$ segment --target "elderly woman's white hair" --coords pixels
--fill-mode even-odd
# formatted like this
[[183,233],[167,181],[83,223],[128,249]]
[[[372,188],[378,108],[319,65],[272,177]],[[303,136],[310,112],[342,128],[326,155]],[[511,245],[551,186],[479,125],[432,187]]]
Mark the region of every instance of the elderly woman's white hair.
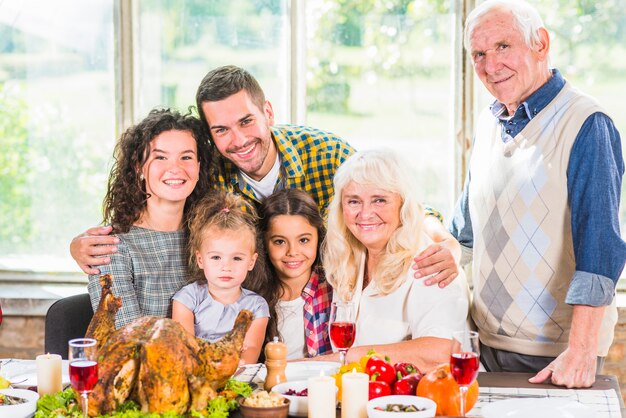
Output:
[[386,253],[374,271],[369,273],[371,280],[376,282],[378,288],[382,294],[390,294],[401,284],[402,273],[408,271],[414,256],[423,247],[422,230],[424,214],[418,195],[418,189],[410,164],[395,151],[388,149],[374,149],[355,153],[339,167],[334,178],[334,196],[329,205],[327,236],[323,246],[322,258],[327,278],[341,299],[349,300],[354,289],[362,256],[368,251],[351,233],[344,221],[342,205],[342,195],[346,186],[352,182],[362,185],[399,194],[402,199],[400,214],[400,226],[392,235],[386,247]]
[[526,45],[530,48],[540,42],[539,31],[540,28],[545,28],[541,17],[536,9],[524,0],[487,0],[479,5],[471,11],[466,20],[464,39],[465,48],[469,51],[471,51],[470,39],[478,21],[485,15],[493,11],[510,11],[513,16],[514,23],[517,27],[525,40]]

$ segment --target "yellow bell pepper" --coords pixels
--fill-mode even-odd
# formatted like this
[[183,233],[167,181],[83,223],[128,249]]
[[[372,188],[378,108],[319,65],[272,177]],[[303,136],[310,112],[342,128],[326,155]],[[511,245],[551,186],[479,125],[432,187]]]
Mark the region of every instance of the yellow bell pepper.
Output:
[[0,389],[5,389],[10,387],[10,381],[1,376],[0,377]]
[[342,375],[345,373],[354,371],[357,372],[363,372],[363,368],[359,362],[352,362],[347,364],[340,367],[339,371],[332,376],[335,378],[335,383],[338,388],[337,398],[340,402],[342,398]]
[[359,361],[362,371],[365,371],[367,363],[372,356],[375,356],[384,357],[371,348],[367,353],[367,354],[361,357]]
[[352,362],[347,364],[340,367],[339,372],[340,373],[342,374],[347,372],[351,372],[354,370],[357,372],[363,372],[364,369],[362,367],[360,363],[361,362]]

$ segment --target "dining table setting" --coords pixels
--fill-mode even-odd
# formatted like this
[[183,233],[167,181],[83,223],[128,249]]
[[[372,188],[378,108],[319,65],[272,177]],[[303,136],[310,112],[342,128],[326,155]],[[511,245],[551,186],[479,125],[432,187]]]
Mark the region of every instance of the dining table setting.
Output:
[[[526,408],[531,408],[533,418],[566,416],[572,418],[591,416],[613,418],[626,417],[626,411],[617,378],[611,375],[597,375],[596,380],[591,388],[577,389],[569,389],[548,383],[538,384],[529,383],[528,379],[535,374],[529,373],[501,373],[479,372],[477,380],[479,388],[478,400],[465,416],[472,417],[528,417]],[[310,377],[319,375],[319,372],[330,373],[341,364],[326,362],[307,361],[288,363],[286,371],[287,381],[301,381]],[[261,385],[266,374],[264,364],[253,364],[241,369],[236,379]],[[566,408],[570,406],[582,405],[581,410]],[[337,408],[335,417],[341,417],[341,409]],[[559,415],[559,410],[566,411],[570,415]],[[542,408],[537,407],[539,401],[544,401]],[[502,404],[506,412],[497,405]],[[519,410],[518,415],[509,415],[515,414],[515,410]],[[458,415],[441,415],[455,417]]]
[[[584,417],[626,417],[626,410],[620,394],[619,384],[616,376],[596,375],[596,381],[591,388],[579,389],[568,389],[547,383],[541,384],[530,384],[527,379],[533,375],[529,373],[497,373],[479,372],[477,379],[479,390],[478,398],[466,415],[470,417],[518,417],[531,416],[535,418],[547,417],[554,418],[565,416],[573,418]],[[0,375],[11,383],[12,390],[25,390],[37,396],[37,389],[43,389],[41,394],[58,389],[57,383],[62,388],[70,387],[70,362],[57,356],[44,354],[37,359],[0,359]],[[286,364],[285,371],[285,381],[279,390],[284,391],[297,381],[300,386],[293,385],[294,395],[296,390],[302,391],[308,385],[321,383],[322,390],[324,379],[335,387],[333,377],[341,367],[341,363],[317,361],[293,361]],[[238,381],[250,384],[256,392],[263,390],[268,371],[266,364],[258,363],[239,367],[232,378]],[[333,396],[335,389],[331,393],[322,391],[313,401],[321,409],[330,402],[335,417],[342,417],[342,408],[349,406],[340,404]],[[294,415],[289,410],[289,416],[310,416],[306,407]],[[234,418],[244,417],[239,410],[235,410],[229,415]],[[21,416],[2,415],[2,410],[0,405],[0,417],[20,418]],[[353,385],[349,384],[343,390],[350,390]],[[306,401],[311,401],[311,391]],[[349,375],[357,373],[349,372],[343,375]],[[22,417],[32,417],[32,413]],[[343,396],[350,396],[346,391]]]
[[[114,328],[113,316],[119,301],[110,291],[110,286],[103,286],[103,298],[85,337],[68,340],[68,360],[54,353],[42,353],[34,359],[0,359],[0,418],[85,418],[90,417],[135,418],[163,416],[169,418],[278,418],[297,417],[320,418],[415,418],[441,416],[455,417],[514,418],[613,418],[626,417],[626,412],[617,377],[598,375],[591,388],[569,389],[548,383],[529,384],[530,373],[490,373],[481,371],[479,338],[477,332],[466,330],[453,332],[448,361],[422,373],[417,366],[401,358],[392,359],[385,353],[371,349],[357,360],[349,362],[344,354],[337,362],[312,358],[304,360],[287,360],[287,344],[277,337],[265,344],[262,363],[242,364],[239,359],[245,336],[253,317],[247,309],[239,312],[232,329],[218,341],[211,342],[196,338],[177,322],[167,318],[142,317],[118,331]],[[331,310],[330,333],[334,345],[347,352],[354,342],[354,327],[350,327],[350,309],[335,307]]]

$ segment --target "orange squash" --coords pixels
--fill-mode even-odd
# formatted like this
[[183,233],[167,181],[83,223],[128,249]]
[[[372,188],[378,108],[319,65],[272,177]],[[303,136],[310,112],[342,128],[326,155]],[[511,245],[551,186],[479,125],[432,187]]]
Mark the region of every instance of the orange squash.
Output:
[[[449,364],[441,364],[421,378],[416,391],[416,395],[432,399],[437,405],[436,416],[448,415],[453,416],[460,416],[460,390],[458,385],[450,373],[450,368]],[[477,381],[474,381],[470,386],[467,395],[465,408],[468,413],[478,400],[479,388]]]

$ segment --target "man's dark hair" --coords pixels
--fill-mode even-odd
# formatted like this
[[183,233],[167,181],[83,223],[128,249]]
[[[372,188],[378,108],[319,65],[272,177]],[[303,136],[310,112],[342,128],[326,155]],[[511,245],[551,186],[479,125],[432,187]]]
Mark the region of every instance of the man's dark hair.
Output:
[[257,81],[248,71],[237,66],[229,65],[216,68],[208,73],[201,82],[196,94],[196,102],[199,115],[206,128],[209,128],[208,122],[205,116],[201,105],[206,102],[213,102],[222,100],[235,94],[243,89],[247,91],[253,103],[262,111],[265,103],[265,98],[264,93]]

